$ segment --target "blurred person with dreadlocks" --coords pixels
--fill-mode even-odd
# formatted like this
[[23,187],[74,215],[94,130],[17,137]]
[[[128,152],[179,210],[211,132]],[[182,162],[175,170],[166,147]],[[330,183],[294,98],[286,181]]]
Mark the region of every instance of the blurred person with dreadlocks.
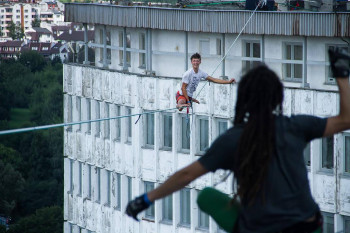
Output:
[[233,78],[229,80],[223,80],[209,76],[206,72],[202,71],[199,67],[201,63],[201,55],[198,53],[194,53],[190,58],[192,68],[185,72],[182,78],[181,88],[176,94],[176,99],[177,107],[181,112],[184,107],[190,106],[191,103],[194,102],[199,104],[200,103],[197,99],[193,98],[193,95],[196,90],[198,85],[201,80],[205,80],[216,83],[221,84],[230,84],[235,82],[235,79]]
[[[333,75],[337,81],[340,99],[340,111],[338,115],[327,118],[321,118],[309,115],[296,115],[289,117],[282,115],[283,91],[283,85],[275,73],[265,66],[259,66],[245,74],[239,82],[233,127],[216,139],[204,156],[171,176],[161,185],[155,189],[138,197],[127,205],[126,213],[137,220],[137,214],[151,205],[154,201],[164,197],[184,187],[197,178],[207,173],[222,169],[233,171],[237,184],[237,193],[233,199],[218,191],[210,191],[198,197],[197,201],[200,208],[212,216],[217,223],[227,231],[245,233],[272,233],[276,232],[289,233],[295,232],[300,233],[322,232],[322,219],[319,208],[311,194],[306,168],[303,157],[303,150],[310,141],[316,138],[327,137],[345,130],[350,129],[350,104],[349,63],[350,57],[339,50],[329,51]],[[233,222],[228,228],[224,222]]]

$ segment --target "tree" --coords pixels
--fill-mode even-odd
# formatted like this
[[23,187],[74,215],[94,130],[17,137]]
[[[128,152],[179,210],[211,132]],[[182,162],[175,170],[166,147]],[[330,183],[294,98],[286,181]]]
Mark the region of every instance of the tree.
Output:
[[43,56],[38,53],[39,52],[33,51],[25,51],[27,52],[22,52],[20,56],[18,61],[23,65],[28,67],[33,73],[38,71],[42,71],[46,65],[46,62]]
[[50,207],[46,207],[38,210],[33,214],[18,221],[15,225],[11,226],[7,233],[49,233],[47,232],[54,233],[63,233],[63,226],[62,228],[63,221],[63,212],[61,207],[57,206]]
[[9,24],[8,31],[9,29],[9,37],[13,38],[11,39],[14,40],[18,40],[23,38],[24,36],[24,31],[20,24],[15,24],[12,20]]
[[32,22],[32,27],[40,27],[41,21],[39,18],[35,18]]
[[20,172],[16,171],[10,163],[6,163],[6,164],[2,161],[0,159],[0,198],[1,196],[0,203],[0,212],[8,216],[12,216],[12,212],[15,208],[18,202],[19,197],[22,192],[24,183],[24,180],[21,175]]

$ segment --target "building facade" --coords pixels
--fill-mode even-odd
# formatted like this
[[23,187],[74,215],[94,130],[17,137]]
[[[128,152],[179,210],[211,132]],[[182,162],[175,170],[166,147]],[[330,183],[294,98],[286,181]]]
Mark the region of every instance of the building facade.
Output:
[[[111,5],[74,3],[65,5],[65,21],[83,23],[85,28],[85,60],[80,63],[64,64],[64,122],[72,122],[129,115],[133,116],[66,127],[64,137],[64,167],[65,171],[64,194],[64,232],[122,233],[127,232],[222,232],[215,222],[199,210],[195,200],[200,190],[217,182],[225,173],[221,171],[201,177],[184,189],[156,203],[140,215],[141,221],[137,222],[125,215],[124,210],[129,200],[163,183],[172,173],[198,159],[216,138],[232,125],[237,86],[200,83],[197,92],[200,104],[194,106],[192,115],[175,110],[175,94],[180,86],[182,74],[191,67],[189,58],[192,53],[199,52],[203,55],[201,69],[216,77],[239,79],[243,72],[263,61],[280,76],[285,86],[284,114],[309,114],[325,117],[337,114],[339,110],[337,87],[329,71],[328,48],[336,46],[348,49],[349,25],[349,14],[343,13],[273,12],[256,12],[241,35],[236,41],[223,63],[219,63],[251,15],[251,11],[197,9],[193,10],[168,8],[115,6]],[[304,158],[309,174],[311,190],[324,216],[324,232],[350,232],[350,130],[329,138],[314,140],[305,150]],[[217,186],[223,192],[232,193],[232,177]],[[95,27],[95,42],[88,42],[87,32],[88,24]],[[96,50],[94,59],[88,59],[88,48]],[[162,110],[140,116],[137,114]]]

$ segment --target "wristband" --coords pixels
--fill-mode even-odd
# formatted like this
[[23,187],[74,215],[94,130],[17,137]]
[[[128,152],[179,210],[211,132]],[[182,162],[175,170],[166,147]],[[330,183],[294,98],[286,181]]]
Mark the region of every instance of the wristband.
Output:
[[153,204],[153,202],[151,202],[148,198],[147,194],[146,192],[143,196],[143,198],[146,204],[147,203],[149,205]]

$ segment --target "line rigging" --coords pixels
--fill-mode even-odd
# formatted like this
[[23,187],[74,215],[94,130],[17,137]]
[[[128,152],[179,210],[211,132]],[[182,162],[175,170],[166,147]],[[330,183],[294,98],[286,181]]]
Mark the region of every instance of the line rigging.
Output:
[[[158,112],[168,111],[178,109],[176,108],[169,108],[169,109],[150,111],[145,112],[141,113],[126,115],[114,117],[103,118],[91,120],[87,120],[75,122],[68,122],[64,123],[47,125],[31,127],[15,129],[7,130],[0,131],[0,135],[5,135],[19,133],[32,131],[36,131],[46,129],[62,127],[75,125],[80,124],[96,122],[119,119],[129,117],[135,116],[139,116],[140,117],[141,115],[153,113]],[[256,7],[236,38],[231,45],[226,53],[222,58],[212,73],[211,76],[215,73],[218,68],[227,56],[229,52],[240,36],[251,19],[257,10],[259,6],[263,3],[264,5],[264,0],[261,0]],[[203,89],[207,83],[207,81],[200,90],[196,96],[196,99],[200,93]],[[192,109],[192,116],[193,114],[193,107]]]

